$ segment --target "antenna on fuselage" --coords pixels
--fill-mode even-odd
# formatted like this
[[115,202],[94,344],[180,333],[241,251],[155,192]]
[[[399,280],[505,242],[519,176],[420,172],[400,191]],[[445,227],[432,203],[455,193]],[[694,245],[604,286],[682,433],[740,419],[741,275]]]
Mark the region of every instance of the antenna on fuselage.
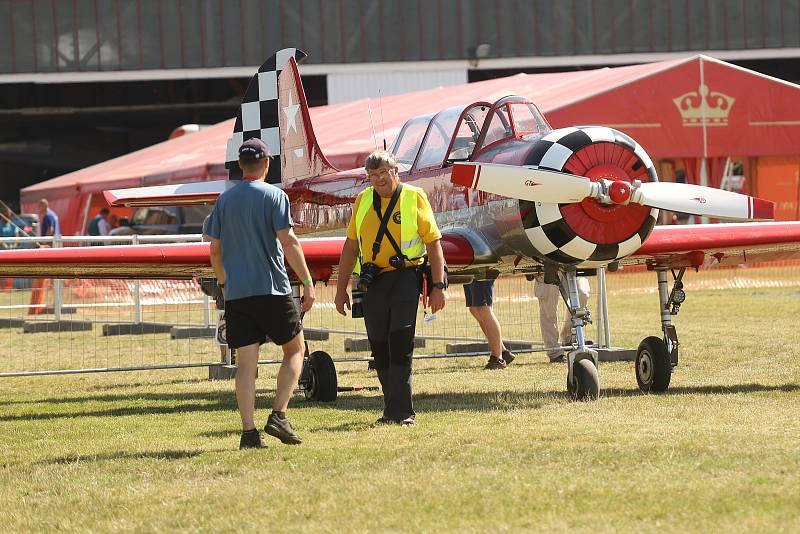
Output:
[[378,150],[378,145],[376,132],[372,115],[371,105],[371,101],[369,99],[368,102],[368,109],[373,136],[373,140],[375,145],[375,149]]
[[387,145],[385,133],[385,125],[383,117],[382,108],[382,91],[379,87],[378,93],[379,91],[379,106],[381,118],[381,126],[383,142],[383,150],[386,151],[387,149]]

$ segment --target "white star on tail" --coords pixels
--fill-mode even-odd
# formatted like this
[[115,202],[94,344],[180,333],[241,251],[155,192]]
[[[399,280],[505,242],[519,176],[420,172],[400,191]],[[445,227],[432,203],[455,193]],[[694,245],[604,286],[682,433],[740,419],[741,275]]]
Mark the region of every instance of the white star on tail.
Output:
[[289,93],[288,100],[288,104],[284,107],[282,109],[285,115],[287,123],[287,130],[292,129],[297,133],[296,123],[296,119],[297,113],[300,107],[299,104],[292,104],[292,95],[293,94]]

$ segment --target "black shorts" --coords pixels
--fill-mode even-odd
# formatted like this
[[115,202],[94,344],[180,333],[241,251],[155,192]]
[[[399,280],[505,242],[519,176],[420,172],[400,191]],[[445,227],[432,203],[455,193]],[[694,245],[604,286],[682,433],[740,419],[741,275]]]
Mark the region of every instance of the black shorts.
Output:
[[494,280],[485,280],[481,281],[475,281],[469,284],[465,284],[463,287],[465,296],[466,306],[469,307],[492,306],[493,300],[493,292]]
[[269,339],[278,345],[282,345],[292,340],[296,335],[302,331],[302,325],[297,307],[291,295],[259,295],[226,301],[225,308],[227,343],[230,348],[239,348],[256,343],[263,344]]

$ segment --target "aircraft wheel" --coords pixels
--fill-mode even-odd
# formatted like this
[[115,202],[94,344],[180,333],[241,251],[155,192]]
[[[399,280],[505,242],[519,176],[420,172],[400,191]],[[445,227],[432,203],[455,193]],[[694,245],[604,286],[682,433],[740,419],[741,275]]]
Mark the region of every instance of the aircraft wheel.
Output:
[[672,368],[668,351],[666,345],[662,339],[654,336],[649,336],[642,341],[638,347],[635,365],[636,377],[640,390],[645,393],[654,392],[663,392],[667,390],[670,382]]
[[568,379],[567,388],[570,395],[573,400],[596,400],[599,396],[600,385],[598,373],[594,364],[590,358],[585,358],[575,362],[573,368],[573,380],[571,384]]
[[334,363],[330,355],[323,351],[315,351],[309,355],[306,367],[305,394],[306,399],[324,402],[331,402],[336,400],[338,391],[338,384],[336,371]]

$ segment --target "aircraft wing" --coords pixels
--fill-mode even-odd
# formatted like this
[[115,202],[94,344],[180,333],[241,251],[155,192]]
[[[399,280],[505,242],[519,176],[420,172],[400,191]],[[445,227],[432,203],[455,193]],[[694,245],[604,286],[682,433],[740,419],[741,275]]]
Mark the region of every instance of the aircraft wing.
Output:
[[[210,260],[209,242],[182,244],[161,244],[24,249],[0,251],[0,276],[7,277],[79,278],[172,279],[185,279],[193,277],[213,276]],[[345,239],[341,237],[299,239],[309,268],[315,280],[329,280],[337,267]],[[458,234],[443,236],[442,244],[448,264],[457,267],[473,264],[473,251],[468,241]]]
[[641,248],[632,255],[622,260],[621,264],[647,264],[671,267],[698,267],[716,264],[738,264],[795,259],[800,259],[800,221],[774,222],[686,225],[656,226]]
[[[0,251],[0,277],[93,278],[190,278],[194,276],[212,276],[208,243],[162,244],[49,248]],[[657,226],[642,247],[632,255],[622,260],[623,265],[647,264],[671,267],[698,267],[716,264],[739,264],[800,258],[800,221],[787,222]],[[446,261],[453,273],[464,267],[494,263],[497,259],[486,253],[486,243],[476,240],[470,231],[445,232],[441,241]],[[338,264],[345,237],[299,239],[314,279],[327,280],[331,278]]]

